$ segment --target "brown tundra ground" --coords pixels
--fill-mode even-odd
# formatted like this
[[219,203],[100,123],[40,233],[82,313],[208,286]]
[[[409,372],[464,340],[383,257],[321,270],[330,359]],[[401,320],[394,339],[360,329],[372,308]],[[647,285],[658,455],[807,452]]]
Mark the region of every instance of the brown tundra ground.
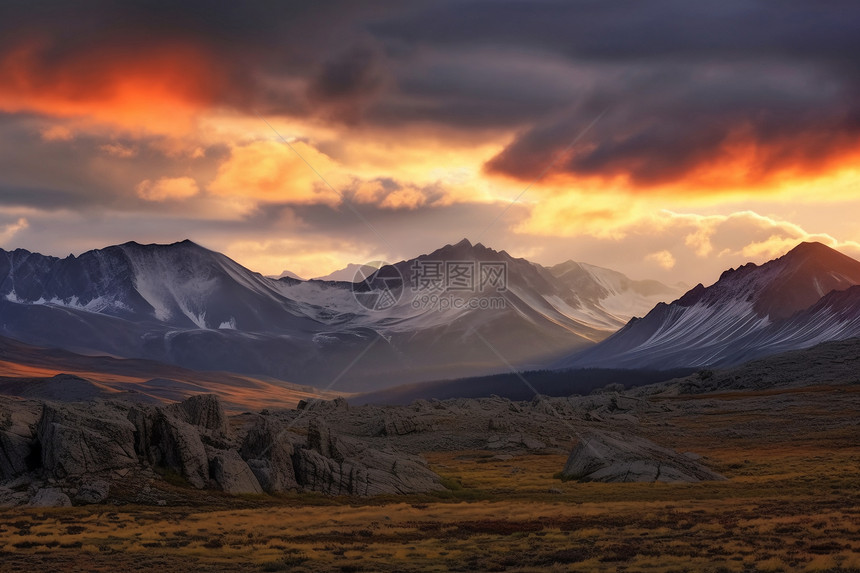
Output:
[[610,484],[563,482],[556,476],[565,463],[565,455],[520,455],[504,461],[485,451],[429,452],[425,456],[450,490],[434,495],[362,499],[302,495],[243,497],[199,493],[175,484],[173,493],[184,502],[170,507],[100,506],[52,509],[0,510],[0,571],[10,571],[334,571],[860,571],[860,385],[707,395],[708,409],[697,409],[694,402],[704,397],[665,398],[692,402],[667,418],[642,420],[650,437],[660,436],[665,446],[701,453],[709,466],[727,477],[728,481],[687,484]]

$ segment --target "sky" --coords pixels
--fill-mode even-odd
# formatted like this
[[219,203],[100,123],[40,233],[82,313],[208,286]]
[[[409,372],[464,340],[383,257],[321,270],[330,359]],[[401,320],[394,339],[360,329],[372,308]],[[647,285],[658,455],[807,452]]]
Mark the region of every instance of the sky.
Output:
[[324,275],[351,262],[406,259],[464,238],[547,265],[571,259],[616,269],[632,277],[709,284],[726,268],[773,259],[803,240],[816,240],[860,258],[860,65],[860,4],[850,1],[585,1],[503,0],[219,2],[5,1],[0,19],[0,249],[24,248],[60,257],[127,241],[168,243],[188,238],[267,275],[289,270],[305,278]]

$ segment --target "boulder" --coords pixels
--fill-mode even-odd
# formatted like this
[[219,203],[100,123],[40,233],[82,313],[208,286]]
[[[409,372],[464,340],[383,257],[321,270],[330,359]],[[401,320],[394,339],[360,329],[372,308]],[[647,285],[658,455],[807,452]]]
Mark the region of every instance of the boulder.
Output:
[[229,435],[229,429],[228,420],[217,396],[212,394],[198,394],[190,397],[178,404],[172,404],[164,409],[168,414],[187,423],[213,432],[217,435],[224,436]]
[[92,479],[83,482],[79,487],[74,499],[77,504],[97,504],[102,503],[108,498],[110,490],[110,483],[104,480]]
[[36,444],[35,440],[31,437],[0,430],[0,482],[5,482],[14,478],[30,470],[32,463],[27,462],[32,460],[31,456],[38,450],[34,449]]
[[141,457],[153,467],[171,470],[179,474],[193,486],[200,489],[206,487],[209,477],[209,461],[198,427],[168,414],[169,410],[157,408],[135,407],[130,410],[128,416],[136,428],[136,448]]
[[44,488],[38,490],[30,501],[28,505],[32,507],[71,507],[72,503],[69,497],[61,490],[57,488]]
[[592,430],[582,434],[572,451],[562,472],[562,478],[581,481],[618,482],[693,482],[711,480],[721,480],[725,478],[686,456],[638,436]]
[[96,405],[86,409],[82,406],[45,403],[37,429],[37,438],[41,448],[41,462],[44,469],[53,478],[60,479],[124,468],[139,465],[134,446],[135,427],[117,410],[106,405]]
[[249,466],[235,450],[210,450],[209,473],[221,490],[231,494],[258,494],[263,492],[262,487]]
[[314,418],[309,421],[307,439],[307,447],[318,452],[324,457],[336,459],[340,461],[344,457],[338,446],[337,438],[323,421],[318,418]]
[[34,469],[39,463],[38,444],[36,440],[36,427],[42,413],[42,406],[37,403],[0,397],[0,482],[5,482]]
[[430,470],[421,458],[392,450],[377,450],[360,441],[350,438],[334,436],[329,429],[319,422],[312,422],[309,427],[308,447],[298,450],[295,457],[296,479],[304,488],[332,495],[352,495],[365,496],[387,494],[419,493],[444,489],[438,476]]
[[269,493],[280,493],[293,490],[298,488],[293,462],[294,449],[291,438],[298,438],[267,418],[260,416],[250,428],[244,437],[239,453],[248,465],[262,488]]

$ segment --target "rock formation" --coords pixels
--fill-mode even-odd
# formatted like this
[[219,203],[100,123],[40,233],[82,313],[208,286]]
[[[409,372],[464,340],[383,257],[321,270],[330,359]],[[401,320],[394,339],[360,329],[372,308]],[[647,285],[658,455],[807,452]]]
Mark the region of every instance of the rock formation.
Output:
[[724,478],[695,461],[691,457],[660,446],[642,437],[595,430],[588,430],[582,434],[572,451],[562,472],[563,479],[571,479],[580,481],[621,482],[693,482],[711,480],[720,480]]
[[337,495],[367,495],[423,492],[442,489],[439,479],[419,457],[395,451],[389,447],[377,449],[357,438],[337,435],[322,420],[332,414],[349,412],[345,400],[305,403],[307,436],[300,435],[289,421],[267,413],[255,415],[241,430],[234,433],[216,396],[199,394],[180,403],[163,406],[132,404],[109,401],[82,403],[43,403],[0,398],[0,506],[28,504],[41,507],[101,503],[110,499],[113,482],[131,474],[162,475],[176,485],[183,483],[197,489],[216,489],[232,494],[280,493],[301,490]]
[[309,424],[307,447],[298,450],[296,458],[297,480],[309,489],[332,495],[366,495],[417,493],[444,489],[437,475],[430,470],[421,458],[397,452],[391,449],[379,450],[370,447],[356,439],[335,436],[325,424],[317,419]]
[[72,405],[45,403],[36,431],[36,438],[40,446],[42,468],[51,477],[60,479],[98,473],[138,465],[134,444],[134,425],[117,410],[106,408],[95,408],[91,412]]

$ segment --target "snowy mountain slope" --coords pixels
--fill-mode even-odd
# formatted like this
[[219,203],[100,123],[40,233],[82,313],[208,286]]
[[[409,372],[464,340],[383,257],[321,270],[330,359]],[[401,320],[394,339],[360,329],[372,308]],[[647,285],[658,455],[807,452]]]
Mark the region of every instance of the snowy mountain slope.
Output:
[[[824,340],[855,335],[852,318],[857,297],[840,298],[841,291],[860,283],[860,263],[819,243],[803,243],[784,256],[760,266],[751,263],[725,272],[715,284],[707,288],[700,284],[672,304],[659,304],[642,319],[634,320],[605,341],[583,352],[574,354],[558,363],[559,367],[580,367],[665,368],[736,364],[744,360],[790,349],[803,348]],[[840,312],[833,311],[831,306],[818,307],[829,300],[840,300]]]
[[568,261],[548,268],[556,279],[594,306],[601,308],[625,323],[635,316],[643,316],[660,302],[672,300],[683,292],[680,287],[666,285],[654,280],[632,280],[620,272],[581,262]]
[[354,282],[357,275],[358,276],[365,276],[373,272],[374,269],[364,264],[349,263],[346,267],[337,270],[327,275],[319,277],[316,277],[311,280],[324,281],[347,282]]
[[810,307],[786,319],[775,322],[761,332],[749,338],[748,345],[755,352],[743,351],[732,357],[733,362],[738,363],[748,360],[751,356],[759,357],[764,349],[768,354],[811,347],[823,342],[860,337],[860,286],[853,286],[847,289],[831,291]]
[[[378,272],[384,275],[399,276],[403,279],[403,294],[396,303],[384,309],[371,311],[356,305],[352,297],[353,283],[332,281],[280,282],[280,292],[288,298],[324,311],[315,315],[318,320],[332,325],[347,315],[350,325],[364,327],[381,333],[398,352],[401,360],[416,369],[435,373],[433,377],[449,376],[448,364],[467,364],[472,372],[505,370],[506,362],[521,365],[543,364],[577,347],[584,347],[604,338],[621,326],[622,322],[602,309],[584,306],[574,293],[561,284],[543,267],[465,240],[411,260],[399,262]],[[416,265],[447,262],[462,263],[503,263],[507,269],[507,281],[502,291],[494,288],[440,292],[422,289],[414,275]],[[379,277],[369,276],[367,283],[373,289]],[[487,308],[488,299],[493,299],[493,308]]]
[[131,242],[60,259],[20,250],[10,252],[0,251],[0,296],[13,303],[36,304],[80,310],[124,318],[138,322],[156,322],[178,328],[218,329],[229,328],[253,331],[276,331],[315,328],[294,302],[280,295],[270,280],[249,271],[223,255],[203,248],[189,241],[169,246],[143,245]]
[[276,280],[284,278],[289,278],[297,280],[306,280],[301,277],[295,273],[285,268],[279,275],[275,276],[269,276],[267,277]]

